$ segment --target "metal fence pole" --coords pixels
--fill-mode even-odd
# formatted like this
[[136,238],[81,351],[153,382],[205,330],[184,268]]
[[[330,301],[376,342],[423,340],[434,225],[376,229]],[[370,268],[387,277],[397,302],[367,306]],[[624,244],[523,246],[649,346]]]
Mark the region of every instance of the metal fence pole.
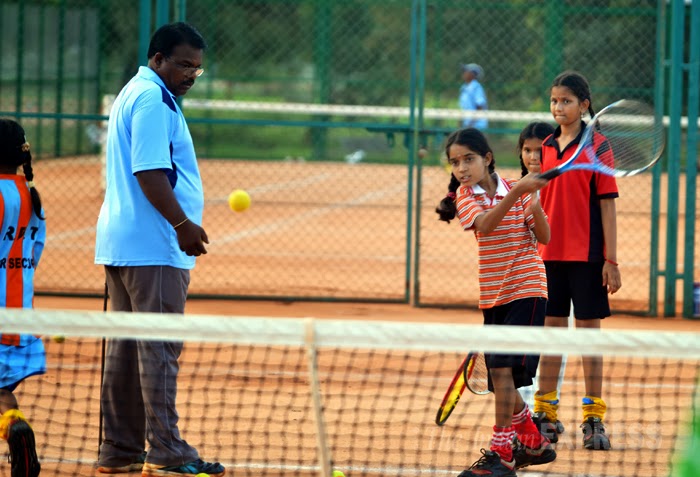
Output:
[[[425,137],[421,132],[423,125],[423,116],[425,89],[426,19],[426,9],[425,0],[413,3],[411,37],[411,41],[410,120],[412,132],[408,158],[407,237],[407,253],[406,257],[407,275],[407,284],[406,297],[415,305],[420,304],[420,283],[419,279],[420,249],[420,228],[422,177],[422,160],[415,161],[418,149],[426,146],[418,143]],[[411,274],[413,268],[413,290],[412,294],[409,286]],[[416,169],[415,194],[413,190],[413,177],[414,169]],[[411,259],[411,244],[413,244],[413,259]],[[411,226],[415,222],[415,229]],[[411,201],[415,196],[415,202]]]
[[156,0],[156,28],[161,26],[170,22],[170,0]]
[[137,64],[141,65],[143,61],[147,58],[147,54],[150,40],[151,28],[151,0],[140,0],[139,23],[139,36],[138,53]]
[[664,316],[674,316],[676,303],[677,257],[678,238],[677,221],[679,206],[680,147],[681,140],[682,90],[683,75],[682,66],[683,61],[684,9],[684,0],[673,0],[671,6],[671,58],[669,89],[669,108],[670,126],[668,136],[668,167],[667,171],[668,179],[668,208],[666,234],[666,262],[665,271]]
[[63,92],[65,85],[64,77],[65,69],[65,61],[64,57],[65,53],[65,39],[66,17],[66,1],[62,0],[59,5],[58,22],[57,35],[58,33],[57,64],[56,95],[55,108],[55,112],[57,116],[55,127],[54,154],[57,158],[61,156],[62,142],[62,121],[59,115],[63,113]]
[[[663,273],[659,271],[660,201],[661,179],[663,167],[661,160],[651,169],[652,177],[650,229],[649,293],[648,314],[655,315],[658,311],[658,282]],[[658,0],[657,11],[656,56],[654,102],[657,113],[663,116],[665,112],[665,84],[667,59],[666,54],[666,40],[668,20],[665,0]]]
[[689,59],[687,67],[688,73],[687,120],[688,120],[686,157],[686,182],[685,239],[683,291],[683,317],[692,318],[694,314],[694,271],[696,219],[697,176],[698,166],[697,162],[698,132],[698,111],[700,100],[700,2],[694,1],[690,6]]

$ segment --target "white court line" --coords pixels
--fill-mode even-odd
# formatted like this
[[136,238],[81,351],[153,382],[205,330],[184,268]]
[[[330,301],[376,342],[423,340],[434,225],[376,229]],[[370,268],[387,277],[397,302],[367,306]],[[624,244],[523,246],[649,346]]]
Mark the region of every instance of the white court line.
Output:
[[[266,370],[254,371],[238,370],[234,368],[223,366],[206,368],[208,376],[214,377],[261,378],[283,377],[294,379],[300,379],[309,376],[306,371],[299,372],[287,371],[272,371]],[[695,389],[695,384],[686,384],[680,385],[651,383],[636,381],[623,383],[611,380],[603,380],[604,385],[618,388],[625,387],[644,389],[658,389],[691,390]],[[342,375],[347,382],[398,384],[405,382],[398,373],[388,377],[384,374],[351,373]],[[98,365],[87,364],[47,363],[47,368],[51,370],[67,370],[96,371],[102,368]],[[435,377],[425,377],[423,378],[409,378],[410,383],[420,383],[426,385],[440,384]],[[320,372],[319,377],[326,381],[330,381],[337,377],[337,373],[325,372]],[[577,385],[577,381],[566,380],[562,383],[571,386]],[[181,373],[181,376],[188,376],[188,373]],[[445,384],[449,381],[446,377]]]
[[[275,232],[295,225],[302,222],[336,211],[336,210],[366,203],[375,198],[380,199],[393,194],[407,191],[407,185],[404,183],[396,186],[396,187],[369,192],[351,201],[338,204],[332,204],[311,210],[295,216],[269,224],[265,226],[238,232],[223,237],[210,244],[209,248],[236,242],[248,238]],[[424,183],[431,183],[433,179],[426,179]],[[278,190],[275,185],[271,185],[271,190]]]
[[[452,476],[461,469],[439,468],[424,468],[412,467],[384,466],[380,467],[376,466],[369,467],[365,466],[353,466],[343,465],[336,468],[346,473],[365,473],[385,475],[415,475],[419,476],[426,475],[439,476],[448,475]],[[226,468],[253,470],[273,469],[280,470],[287,472],[292,471],[319,472],[319,466],[305,466],[278,464],[262,463],[240,463],[236,464],[226,463],[222,463]],[[533,472],[527,472],[528,477],[566,477],[596,477],[589,474],[585,475],[557,474]]]
[[86,228],[71,230],[63,232],[48,235],[47,241],[50,241],[52,246],[56,241],[71,240],[78,237],[94,232],[96,230],[96,226],[92,226]]
[[[295,180],[279,183],[272,183],[249,188],[247,192],[252,195],[270,192],[278,192],[284,190],[297,189],[301,187],[307,186],[322,182],[334,176],[330,173],[324,173],[322,174],[317,174]],[[228,202],[228,197],[221,198],[217,197],[213,198],[205,199],[206,202],[215,203]]]
[[371,200],[377,198],[382,198],[397,193],[406,192],[406,184],[401,184],[396,187],[369,192],[358,197],[356,199],[338,204],[332,204],[322,207],[316,208],[264,226],[227,235],[217,240],[210,245],[210,248],[235,242],[248,238],[264,235],[282,230],[338,210],[369,202]]
[[[346,473],[351,472],[373,473],[385,475],[420,475],[443,476],[453,475],[461,469],[435,468],[429,468],[386,466],[381,467],[375,466],[370,467],[364,466],[351,466],[343,465],[336,468]],[[228,469],[234,469],[254,471],[269,470],[278,470],[284,472],[319,472],[320,468],[316,465],[293,465],[269,462],[243,462],[235,463],[221,462]],[[49,458],[44,456],[40,462],[54,464],[65,463],[92,466],[96,463],[94,459],[89,460],[83,459]],[[569,473],[565,474],[545,472],[546,473],[527,471],[526,476],[531,477],[597,477],[591,473],[582,474],[578,473],[574,474]],[[622,476],[612,476],[606,474],[606,477],[624,477]]]
[[[276,191],[301,187],[321,182],[333,175],[327,173],[311,176],[298,180],[291,181],[279,184],[270,184],[249,189],[249,193],[264,193],[272,191]],[[68,241],[72,241],[76,238],[96,232],[96,226],[92,226],[85,228],[67,231],[49,235],[47,239],[53,248],[59,242]],[[205,199],[206,202],[211,202],[216,203],[223,202],[227,202],[227,198],[217,198],[213,199]],[[79,248],[83,248],[82,244]]]
[[[391,255],[355,254],[347,255],[334,253],[333,258],[339,260],[359,261],[368,260],[383,261],[389,263],[405,263],[405,254]],[[260,252],[255,254],[256,257],[260,257],[272,259],[283,259],[290,258],[299,259],[299,253],[286,252],[282,253],[273,251]],[[239,250],[232,249],[230,252],[224,251],[217,252],[217,257],[226,257],[230,256],[239,257],[243,254],[250,256],[247,252],[243,252]],[[328,253],[313,253],[305,251],[304,256],[305,261],[316,259],[328,259]],[[452,265],[455,260],[451,260]],[[314,248],[313,252],[317,251]]]

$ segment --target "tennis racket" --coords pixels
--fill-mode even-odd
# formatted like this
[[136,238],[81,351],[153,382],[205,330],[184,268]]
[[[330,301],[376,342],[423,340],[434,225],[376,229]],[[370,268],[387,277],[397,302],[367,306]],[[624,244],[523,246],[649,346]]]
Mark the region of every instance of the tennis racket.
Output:
[[465,376],[465,367],[467,366],[469,355],[462,362],[452,380],[446,392],[438,410],[435,421],[438,426],[442,426],[446,421],[459,401],[466,387]]
[[488,384],[488,371],[485,360],[484,354],[480,352],[470,352],[467,358],[467,365],[463,368],[464,380],[468,389],[473,393],[479,395],[484,395],[489,393]]
[[663,123],[661,118],[656,116],[653,107],[642,102],[631,100],[620,100],[605,107],[593,117],[583,132],[581,141],[570,159],[557,167],[544,172],[538,177],[549,180],[571,170],[590,170],[617,177],[622,177],[637,174],[652,166],[661,156],[665,144]]

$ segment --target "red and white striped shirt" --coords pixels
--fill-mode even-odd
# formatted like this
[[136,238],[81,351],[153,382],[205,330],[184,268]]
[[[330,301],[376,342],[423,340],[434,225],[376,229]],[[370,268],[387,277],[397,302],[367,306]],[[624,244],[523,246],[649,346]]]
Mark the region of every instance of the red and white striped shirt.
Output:
[[[526,195],[518,199],[494,231],[487,234],[474,230],[479,249],[479,277],[480,295],[479,308],[485,309],[506,304],[519,299],[536,297],[547,298],[547,285],[545,268],[533,242],[530,230],[534,228],[534,217],[530,214],[526,218],[524,212],[530,201],[530,196]],[[456,197],[457,215],[464,230],[472,230],[477,217],[495,206],[508,192],[516,181],[504,179],[496,176],[498,184],[496,194],[492,199],[487,195],[484,189],[477,185],[473,187],[462,186],[457,190]]]

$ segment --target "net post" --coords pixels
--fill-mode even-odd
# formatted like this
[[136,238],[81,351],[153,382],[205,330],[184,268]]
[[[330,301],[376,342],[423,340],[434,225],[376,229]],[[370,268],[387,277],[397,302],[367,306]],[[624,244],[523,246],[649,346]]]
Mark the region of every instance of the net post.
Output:
[[[538,389],[539,381],[539,372],[540,368],[539,364],[532,385],[523,387],[519,390],[522,397],[529,407],[534,410],[534,395]],[[565,375],[568,356],[569,355],[563,354],[557,382],[557,394],[561,396],[561,391]],[[569,315],[567,319],[567,329],[575,329],[575,320],[573,306],[573,302],[571,302]]]
[[[557,391],[558,395],[561,395],[561,391],[564,379],[568,357],[565,353],[562,358],[557,385]],[[570,304],[570,311],[569,315],[567,319],[567,329],[575,329],[575,321],[573,300]]]
[[[101,446],[103,442],[103,421],[104,415],[102,401],[102,389],[104,381],[106,358],[106,337],[101,337],[100,356],[100,366],[99,411],[98,434],[98,448],[97,457],[99,461],[100,451],[101,453]],[[103,301],[103,312],[107,313],[108,308],[109,294],[108,284],[105,278]]]
[[320,391],[320,385],[318,377],[317,356],[315,341],[315,321],[310,317],[305,320],[305,342],[309,371],[311,394],[314,418],[315,419],[319,464],[319,477],[331,477],[331,459],[330,452],[327,446],[327,442]]

